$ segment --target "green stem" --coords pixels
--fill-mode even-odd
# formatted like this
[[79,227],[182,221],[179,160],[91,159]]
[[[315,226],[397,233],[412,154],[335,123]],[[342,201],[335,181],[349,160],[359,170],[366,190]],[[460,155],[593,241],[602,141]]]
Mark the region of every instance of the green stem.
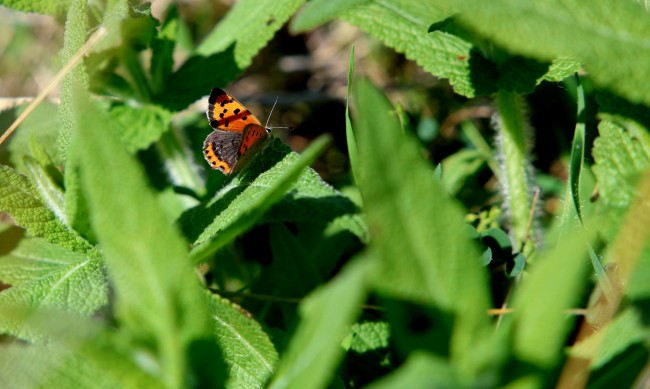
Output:
[[502,157],[501,178],[506,196],[507,208],[510,213],[512,234],[514,238],[513,246],[520,250],[527,239],[529,217],[531,205],[531,195],[528,187],[530,170],[526,144],[524,116],[521,107],[520,96],[512,92],[502,90],[497,93],[497,102],[499,121],[497,128],[499,132],[501,159]]

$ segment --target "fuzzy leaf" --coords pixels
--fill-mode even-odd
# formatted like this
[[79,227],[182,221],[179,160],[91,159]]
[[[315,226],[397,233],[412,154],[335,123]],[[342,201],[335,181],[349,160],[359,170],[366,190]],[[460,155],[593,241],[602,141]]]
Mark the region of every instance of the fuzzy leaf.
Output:
[[180,387],[188,377],[186,349],[199,339],[208,337],[209,327],[206,301],[187,256],[187,246],[149,187],[141,168],[122,146],[116,133],[109,131],[109,117],[86,99],[75,99],[79,134],[74,146],[80,156],[82,187],[87,197],[92,226],[103,249],[116,294],[115,307],[117,319],[141,341],[149,345],[160,364],[161,378],[169,387]]
[[8,8],[12,8],[18,11],[27,12],[33,12],[56,16],[64,15],[69,6],[71,0],[0,0],[0,5]]
[[[468,355],[490,328],[485,311],[490,307],[486,278],[482,268],[480,255],[472,240],[463,221],[463,215],[457,204],[450,200],[439,182],[434,179],[433,169],[421,156],[413,138],[400,130],[400,124],[389,103],[383,95],[366,80],[361,80],[356,87],[356,126],[362,167],[360,185],[372,239],[370,248],[381,264],[374,285],[380,292],[393,297],[430,305],[454,317],[454,325],[451,352],[456,358],[467,357],[461,362],[467,367],[478,363]],[[386,155],[390,155],[392,163],[386,163]],[[408,166],[408,175],[403,171]]]
[[469,0],[461,2],[447,2],[459,11],[458,18],[462,23],[490,39],[508,51],[543,60],[569,56],[577,58],[589,72],[592,79],[602,87],[610,89],[627,97],[632,101],[650,103],[650,91],[638,86],[648,84],[648,74],[646,65],[650,60],[647,48],[650,34],[650,16],[637,1],[624,1],[613,3],[608,0],[591,1],[587,7],[581,0],[557,0],[535,1],[502,0],[496,1]]
[[[61,83],[60,93],[61,97],[61,102],[59,106],[59,115],[60,127],[57,142],[59,151],[58,154],[61,160],[66,161],[71,138],[77,127],[75,120],[72,104],[72,94],[74,89],[79,88],[86,90],[89,84],[89,78],[83,61],[71,70],[64,78]],[[61,52],[61,63],[68,63],[85,42],[87,29],[86,0],[72,0],[68,10],[64,34],[64,46]]]
[[230,370],[225,386],[230,389],[241,388],[263,387],[273,372],[278,359],[278,354],[268,336],[254,319],[240,307],[218,296],[211,296],[211,315],[214,320],[217,341],[221,347],[225,362]]

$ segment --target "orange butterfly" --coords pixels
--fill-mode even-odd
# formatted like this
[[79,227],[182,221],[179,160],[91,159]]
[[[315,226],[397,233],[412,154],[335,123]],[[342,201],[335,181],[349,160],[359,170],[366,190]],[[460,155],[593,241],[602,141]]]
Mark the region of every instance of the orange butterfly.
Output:
[[222,89],[213,88],[209,98],[209,107],[206,113],[213,131],[206,138],[203,149],[205,158],[212,168],[220,170],[227,175],[240,170],[262,147],[269,136],[270,130],[262,125],[256,117],[238,101]]

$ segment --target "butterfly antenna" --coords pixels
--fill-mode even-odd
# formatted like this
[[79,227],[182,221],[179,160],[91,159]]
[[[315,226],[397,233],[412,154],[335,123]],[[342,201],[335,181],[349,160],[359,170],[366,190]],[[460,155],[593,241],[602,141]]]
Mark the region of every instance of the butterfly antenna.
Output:
[[267,121],[265,125],[265,128],[269,128],[268,125],[274,109],[278,101],[278,97],[276,95],[276,99],[274,103],[267,119]]

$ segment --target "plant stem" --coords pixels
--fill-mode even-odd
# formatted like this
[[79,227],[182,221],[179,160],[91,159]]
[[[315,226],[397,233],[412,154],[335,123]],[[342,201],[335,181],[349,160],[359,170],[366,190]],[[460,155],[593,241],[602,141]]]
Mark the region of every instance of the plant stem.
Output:
[[505,194],[506,207],[510,216],[512,235],[514,239],[513,246],[519,250],[522,248],[528,233],[527,228],[531,204],[531,197],[528,185],[530,179],[529,175],[531,170],[527,156],[528,152],[526,145],[524,117],[521,106],[520,96],[512,92],[502,90],[497,93],[498,122],[497,129],[499,133],[501,160],[501,179]]

